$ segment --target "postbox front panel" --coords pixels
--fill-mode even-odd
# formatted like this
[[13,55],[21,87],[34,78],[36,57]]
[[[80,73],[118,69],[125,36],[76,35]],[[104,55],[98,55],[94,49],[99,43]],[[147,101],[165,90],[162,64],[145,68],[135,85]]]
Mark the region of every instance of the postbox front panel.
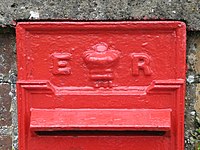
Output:
[[184,140],[184,110],[185,56],[185,26],[183,22],[169,21],[152,21],[148,22],[34,22],[18,23],[17,28],[18,81],[18,92],[19,140],[19,146],[20,150],[43,150],[47,149],[58,150],[140,150],[183,150]]

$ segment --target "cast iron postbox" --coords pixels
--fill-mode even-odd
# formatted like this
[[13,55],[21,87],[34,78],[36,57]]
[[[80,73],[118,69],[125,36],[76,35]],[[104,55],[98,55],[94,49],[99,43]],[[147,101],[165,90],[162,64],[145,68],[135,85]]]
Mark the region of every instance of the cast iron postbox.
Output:
[[18,91],[19,141],[19,149],[22,150],[184,150],[184,99],[185,65],[185,40],[186,36],[184,23],[173,21],[145,21],[143,22],[24,22],[18,23],[17,28],[18,83]]

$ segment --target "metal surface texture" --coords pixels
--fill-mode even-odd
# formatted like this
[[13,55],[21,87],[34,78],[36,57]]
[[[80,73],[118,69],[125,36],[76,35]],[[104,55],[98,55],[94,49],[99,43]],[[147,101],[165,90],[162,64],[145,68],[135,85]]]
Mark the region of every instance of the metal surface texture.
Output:
[[186,52],[185,48],[186,40],[186,31],[184,23],[176,21],[150,21],[132,22],[121,21],[117,22],[18,22],[16,31],[17,39],[18,73],[17,92],[18,98],[19,134],[19,150],[42,150],[46,149],[55,150],[63,149],[68,150],[162,150],[184,150],[184,96],[185,92]]

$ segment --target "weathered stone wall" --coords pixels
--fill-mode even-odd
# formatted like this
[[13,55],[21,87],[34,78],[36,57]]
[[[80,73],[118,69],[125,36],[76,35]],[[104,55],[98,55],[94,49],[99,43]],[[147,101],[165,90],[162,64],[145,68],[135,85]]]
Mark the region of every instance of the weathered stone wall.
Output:
[[185,145],[187,150],[193,149],[198,146],[198,143],[200,139],[200,132],[198,131],[200,127],[199,125],[200,121],[200,113],[200,103],[199,105],[200,99],[200,93],[198,88],[200,85],[200,80],[199,78],[200,72],[199,68],[200,64],[200,32],[188,32],[187,37],[187,68],[188,66],[187,75],[186,93],[185,104]]
[[12,146],[12,142],[13,140],[13,145],[17,150],[17,117],[16,108],[17,110],[16,101],[15,87],[16,83],[16,61],[15,40],[15,34],[14,29],[8,28],[1,28],[0,31],[0,150],[11,150]]
[[16,109],[17,111],[16,98],[16,78],[17,74],[16,67],[15,29],[15,26],[18,21],[48,20],[79,20],[83,21],[92,20],[106,20],[110,21],[121,20],[179,20],[184,21],[187,25],[187,63],[188,67],[187,78],[187,85],[185,115],[185,149],[190,150],[194,149],[200,139],[200,81],[200,4],[200,0],[0,0],[0,24],[3,28],[0,28],[0,150],[17,149],[17,116]]

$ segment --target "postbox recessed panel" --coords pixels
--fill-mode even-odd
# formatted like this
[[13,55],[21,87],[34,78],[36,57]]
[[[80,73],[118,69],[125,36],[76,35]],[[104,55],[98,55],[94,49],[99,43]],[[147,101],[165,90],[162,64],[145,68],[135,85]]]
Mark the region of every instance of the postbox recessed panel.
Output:
[[22,150],[42,150],[47,149],[58,150],[62,149],[69,150],[143,150],[149,149],[154,150],[184,150],[184,107],[185,59],[185,24],[177,21],[153,21],[127,22],[122,22],[19,22],[17,28],[18,83],[19,149]]

